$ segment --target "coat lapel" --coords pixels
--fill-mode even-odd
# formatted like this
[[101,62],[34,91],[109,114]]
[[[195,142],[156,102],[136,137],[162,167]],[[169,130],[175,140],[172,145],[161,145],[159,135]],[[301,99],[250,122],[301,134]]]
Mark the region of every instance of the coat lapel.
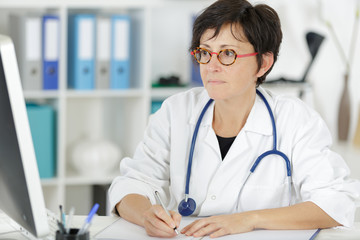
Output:
[[268,111],[263,101],[257,96],[253,107],[243,128],[239,133],[236,138],[234,142],[228,152],[224,160],[225,161],[230,161],[235,158],[243,158],[247,156],[249,152],[253,152],[254,150],[259,148],[260,139],[264,136],[271,136],[273,131],[271,121]]

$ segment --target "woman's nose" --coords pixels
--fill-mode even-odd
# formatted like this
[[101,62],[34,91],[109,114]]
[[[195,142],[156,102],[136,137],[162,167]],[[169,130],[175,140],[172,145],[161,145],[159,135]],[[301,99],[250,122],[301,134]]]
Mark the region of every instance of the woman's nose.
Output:
[[222,64],[220,62],[217,57],[218,56],[217,53],[213,53],[215,52],[211,53],[212,55],[212,56],[209,62],[206,64],[208,69],[211,71],[218,71],[221,67]]

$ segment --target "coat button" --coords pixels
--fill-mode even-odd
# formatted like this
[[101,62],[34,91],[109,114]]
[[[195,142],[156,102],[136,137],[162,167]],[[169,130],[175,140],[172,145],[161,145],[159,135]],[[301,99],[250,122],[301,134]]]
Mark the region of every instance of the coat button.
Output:
[[216,200],[216,195],[212,195],[211,198],[211,200]]

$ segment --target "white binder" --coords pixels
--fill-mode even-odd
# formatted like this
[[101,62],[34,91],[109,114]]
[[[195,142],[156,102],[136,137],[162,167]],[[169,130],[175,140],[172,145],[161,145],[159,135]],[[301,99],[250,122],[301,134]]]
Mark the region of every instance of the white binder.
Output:
[[96,89],[110,89],[110,68],[111,46],[111,21],[110,17],[102,16],[98,16],[96,24]]
[[23,90],[41,90],[43,86],[42,85],[42,20],[41,16],[31,15],[25,15],[15,14],[10,16],[10,35],[14,43],[16,53],[19,67]]

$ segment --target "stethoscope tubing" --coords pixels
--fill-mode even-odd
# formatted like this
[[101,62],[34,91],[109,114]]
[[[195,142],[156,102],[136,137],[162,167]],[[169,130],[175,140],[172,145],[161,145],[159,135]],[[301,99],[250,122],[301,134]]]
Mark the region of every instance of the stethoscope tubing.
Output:
[[272,111],[270,106],[268,102],[262,93],[257,89],[256,88],[256,92],[260,97],[263,101],[266,106],[267,109],[270,116],[273,130],[273,150],[276,150],[277,146],[277,131],[275,122],[275,118]]
[[205,113],[213,101],[213,99],[210,99],[205,106],[202,111],[197,122],[192,139],[189,155],[188,166],[186,180],[186,186],[185,190],[186,198],[189,193],[189,186],[191,171],[193,155],[196,141],[197,137],[197,134],[199,130],[200,124]]
[[[264,157],[271,155],[277,155],[284,159],[286,166],[286,170],[288,179],[289,187],[289,206],[291,205],[292,197],[292,190],[291,192],[292,185],[292,181],[291,164],[287,156],[282,152],[277,150],[277,133],[274,115],[268,102],[262,93],[256,88],[256,92],[260,97],[266,106],[267,110],[268,110],[272,125],[273,131],[273,149],[263,153],[256,159],[249,172],[249,173],[241,187],[238,195],[236,208],[238,211],[240,196],[246,183],[250,177]],[[205,113],[213,101],[211,98],[206,104],[203,109],[199,117],[195,127],[191,143],[189,155],[188,165],[186,178],[185,195],[185,202],[188,201],[190,180],[192,163],[195,146],[197,135],[199,130],[200,124]]]

